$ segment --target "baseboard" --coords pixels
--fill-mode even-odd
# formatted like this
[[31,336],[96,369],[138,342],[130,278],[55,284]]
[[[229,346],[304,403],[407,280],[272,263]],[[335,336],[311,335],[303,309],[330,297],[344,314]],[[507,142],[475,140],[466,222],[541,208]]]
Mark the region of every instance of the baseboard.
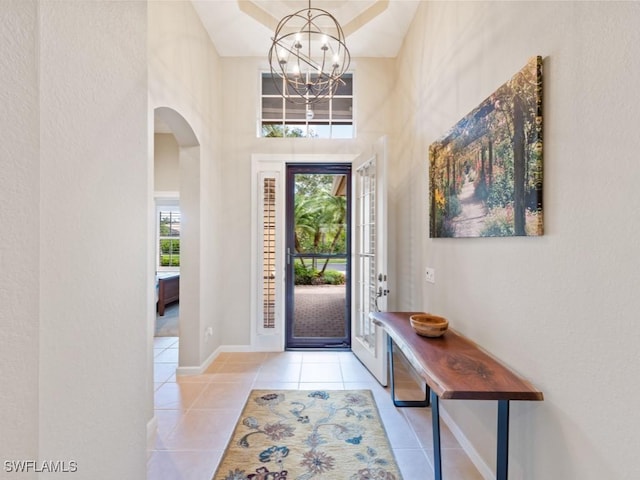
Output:
[[202,364],[198,366],[184,367],[180,367],[180,366],[176,368],[176,375],[181,376],[202,375],[218,356],[223,350],[219,346]]
[[496,476],[494,471],[488,466],[468,439],[446,410],[441,402],[439,406],[439,412],[441,420],[445,423],[469,458],[474,465],[485,480],[495,480]]
[[224,345],[217,348],[201,365],[189,367],[177,367],[176,371],[176,375],[184,376],[195,375],[202,375],[207,369],[220,354],[224,352],[241,352],[241,353],[254,351],[251,346],[245,345]]

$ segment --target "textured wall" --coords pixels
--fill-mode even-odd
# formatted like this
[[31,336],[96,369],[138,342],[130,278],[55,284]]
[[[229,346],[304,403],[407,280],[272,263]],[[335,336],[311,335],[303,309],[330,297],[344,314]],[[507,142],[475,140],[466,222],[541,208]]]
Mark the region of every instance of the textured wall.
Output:
[[[633,2],[426,2],[421,5],[399,60],[398,103],[395,156],[401,163],[392,173],[397,277],[397,306],[402,309],[425,309],[447,316],[452,324],[534,382],[546,394],[544,403],[514,403],[511,418],[511,477],[515,479],[636,479],[640,471],[637,437],[640,414],[635,404],[640,392],[638,363],[640,258],[637,252],[639,198],[635,181],[640,175],[637,101],[640,69],[637,59],[640,54],[640,4]],[[535,55],[544,56],[544,166],[545,236],[538,238],[428,239],[427,148]],[[443,402],[482,460],[493,469],[496,408],[487,402]],[[423,279],[425,266],[436,267],[436,284],[426,284]]]
[[3,112],[0,116],[0,128],[3,140],[0,144],[0,195],[2,201],[1,225],[2,241],[0,248],[0,325],[0,375],[3,385],[0,392],[0,471],[4,472],[4,461],[36,459],[38,444],[38,367],[39,325],[38,283],[39,263],[39,231],[38,82],[36,58],[37,52],[37,6],[34,1],[0,1],[0,104]]
[[149,197],[147,113],[147,9],[145,2],[82,1],[54,2],[42,1],[39,5],[40,144],[40,347],[39,367],[40,429],[39,442],[41,459],[76,461],[81,478],[104,479],[141,479],[146,473],[146,429],[145,406],[148,402],[147,337],[147,254],[150,242],[147,230]]
[[179,170],[179,149],[175,137],[171,134],[156,134],[154,137],[154,191],[178,192],[180,188],[179,181],[180,181]]

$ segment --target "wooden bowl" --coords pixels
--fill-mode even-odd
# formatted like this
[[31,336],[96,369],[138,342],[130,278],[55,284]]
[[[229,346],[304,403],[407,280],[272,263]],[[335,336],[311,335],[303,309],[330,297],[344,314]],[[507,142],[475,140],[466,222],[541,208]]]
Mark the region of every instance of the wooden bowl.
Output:
[[424,314],[417,314],[410,316],[410,322],[412,327],[418,335],[434,338],[442,336],[448,328],[448,320],[443,317],[426,313]]

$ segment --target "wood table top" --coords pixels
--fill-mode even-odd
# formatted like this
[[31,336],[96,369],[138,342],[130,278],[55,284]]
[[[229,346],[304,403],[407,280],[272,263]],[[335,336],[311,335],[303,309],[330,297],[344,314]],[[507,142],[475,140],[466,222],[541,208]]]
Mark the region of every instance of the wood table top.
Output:
[[544,394],[523,378],[476,344],[451,328],[442,336],[437,338],[428,338],[417,335],[410,324],[409,317],[420,312],[377,312],[371,314],[374,323],[382,327],[400,348],[417,372],[441,399],[510,400],[525,400],[542,401]]

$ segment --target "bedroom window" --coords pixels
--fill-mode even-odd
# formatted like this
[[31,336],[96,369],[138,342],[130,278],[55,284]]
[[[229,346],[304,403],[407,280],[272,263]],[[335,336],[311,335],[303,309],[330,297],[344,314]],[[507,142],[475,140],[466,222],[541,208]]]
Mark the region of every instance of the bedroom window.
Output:
[[261,73],[261,128],[260,137],[299,137],[322,138],[354,138],[353,109],[353,74],[346,74],[342,77],[346,83],[339,86],[335,95],[331,98],[314,104],[309,113],[304,105],[296,104],[282,97],[276,87],[272,79],[271,73]]
[[179,271],[180,263],[180,244],[181,222],[181,215],[179,210],[175,209],[166,209],[166,207],[158,210],[158,270],[171,271]]

